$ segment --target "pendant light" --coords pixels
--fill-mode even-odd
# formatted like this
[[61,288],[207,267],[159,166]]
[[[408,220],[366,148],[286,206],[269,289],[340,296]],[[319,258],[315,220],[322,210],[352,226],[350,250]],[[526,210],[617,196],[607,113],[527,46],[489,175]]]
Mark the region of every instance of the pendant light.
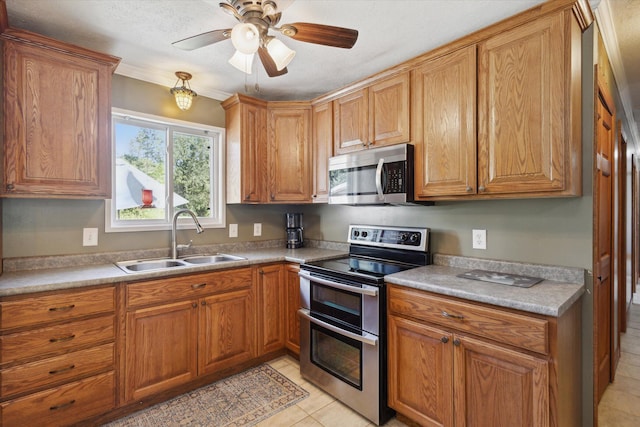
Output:
[[[176,103],[179,108],[184,111],[188,110],[191,107],[193,98],[198,94],[190,88],[188,81],[192,78],[192,74],[183,71],[179,71],[175,73],[178,78],[174,87],[170,91],[171,94],[174,95]],[[178,81],[182,81],[182,85],[178,86]]]

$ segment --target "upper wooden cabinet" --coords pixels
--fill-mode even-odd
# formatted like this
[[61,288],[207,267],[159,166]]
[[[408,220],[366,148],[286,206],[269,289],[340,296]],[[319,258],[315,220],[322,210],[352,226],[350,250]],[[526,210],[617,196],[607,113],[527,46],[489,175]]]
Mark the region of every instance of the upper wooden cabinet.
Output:
[[311,197],[311,108],[308,102],[268,102],[237,94],[221,103],[226,112],[227,161],[227,203],[288,203],[309,202]]
[[227,168],[227,190],[226,195],[227,203],[258,203],[265,200],[266,168],[266,118],[267,106],[266,102],[242,95],[237,94],[221,103],[226,112]]
[[329,186],[328,165],[329,158],[333,155],[333,105],[331,101],[318,104],[312,106],[312,159],[313,171],[312,178],[313,182],[312,193],[312,201],[315,203],[328,203]]
[[3,46],[3,91],[4,95],[3,160],[3,183],[0,187],[2,197],[111,198],[111,76],[120,59],[20,30],[8,29],[0,36]]
[[572,10],[562,12],[542,17],[489,38],[478,44],[478,193],[490,194],[528,193],[546,195],[581,195],[580,73],[581,51],[581,31]]
[[268,163],[268,202],[273,203],[300,202],[309,202],[311,198],[311,108],[308,102],[279,102],[277,103],[269,103],[268,112],[268,151],[267,155]]
[[379,80],[369,86],[347,94],[334,100],[334,135],[335,153],[340,154],[369,148],[402,143],[410,141],[409,113],[410,109],[409,72],[399,74]]
[[415,142],[415,161],[415,197],[420,198],[443,195],[459,195],[475,193],[476,189],[476,46],[471,46],[425,62],[412,71],[412,124]]
[[412,70],[413,100],[412,126],[416,143],[415,197],[422,200],[445,199],[471,195],[478,198],[535,197],[571,196],[581,194],[580,72],[581,52],[581,31],[574,12],[570,9],[546,15],[493,33],[477,43],[425,61]]

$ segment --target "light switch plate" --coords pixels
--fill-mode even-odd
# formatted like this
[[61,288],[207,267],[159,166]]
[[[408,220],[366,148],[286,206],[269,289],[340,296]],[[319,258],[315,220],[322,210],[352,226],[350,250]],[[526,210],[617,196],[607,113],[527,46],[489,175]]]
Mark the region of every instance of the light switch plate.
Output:
[[98,228],[84,228],[83,231],[83,246],[97,246],[98,244]]
[[480,229],[473,229],[472,232],[472,245],[473,249],[481,249],[486,250],[487,248],[486,234],[486,230]]
[[238,237],[238,224],[229,224],[229,236],[230,238],[234,238]]
[[254,236],[261,236],[262,232],[262,224],[260,223],[254,223]]

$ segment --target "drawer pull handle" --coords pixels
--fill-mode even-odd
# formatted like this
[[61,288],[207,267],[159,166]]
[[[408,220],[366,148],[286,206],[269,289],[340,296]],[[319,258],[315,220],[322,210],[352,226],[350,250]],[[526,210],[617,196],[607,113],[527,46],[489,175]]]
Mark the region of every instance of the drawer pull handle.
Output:
[[206,283],[201,283],[199,284],[193,284],[191,285],[192,289],[195,289],[193,290],[204,288],[206,285]]
[[73,365],[71,365],[67,367],[49,371],[49,374],[54,375],[69,371],[75,368],[75,365],[71,364]]
[[52,343],[60,342],[64,342],[69,341],[75,338],[75,334],[71,334],[71,335],[63,337],[57,338],[51,338],[49,341]]
[[49,308],[49,311],[52,312],[56,312],[61,311],[59,312],[68,311],[74,308],[75,306],[75,304],[71,304],[71,305],[59,307],[53,307]]
[[442,311],[442,316],[447,318],[451,318],[461,320],[465,319],[463,315],[451,314],[445,311]]
[[66,403],[58,405],[53,406],[49,408],[52,411],[62,409],[67,407],[70,406],[75,403],[75,399]]

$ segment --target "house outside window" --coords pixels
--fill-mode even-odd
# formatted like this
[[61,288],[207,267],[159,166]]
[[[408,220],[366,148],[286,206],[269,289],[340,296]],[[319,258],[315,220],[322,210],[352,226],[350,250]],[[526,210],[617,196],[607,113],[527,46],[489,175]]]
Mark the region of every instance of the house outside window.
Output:
[[[224,189],[224,129],[119,109],[112,109],[112,199],[106,202],[106,223],[105,228],[106,232],[168,230],[175,212],[185,208],[193,210],[204,228],[225,228]],[[179,222],[189,226],[191,219],[179,218]]]

